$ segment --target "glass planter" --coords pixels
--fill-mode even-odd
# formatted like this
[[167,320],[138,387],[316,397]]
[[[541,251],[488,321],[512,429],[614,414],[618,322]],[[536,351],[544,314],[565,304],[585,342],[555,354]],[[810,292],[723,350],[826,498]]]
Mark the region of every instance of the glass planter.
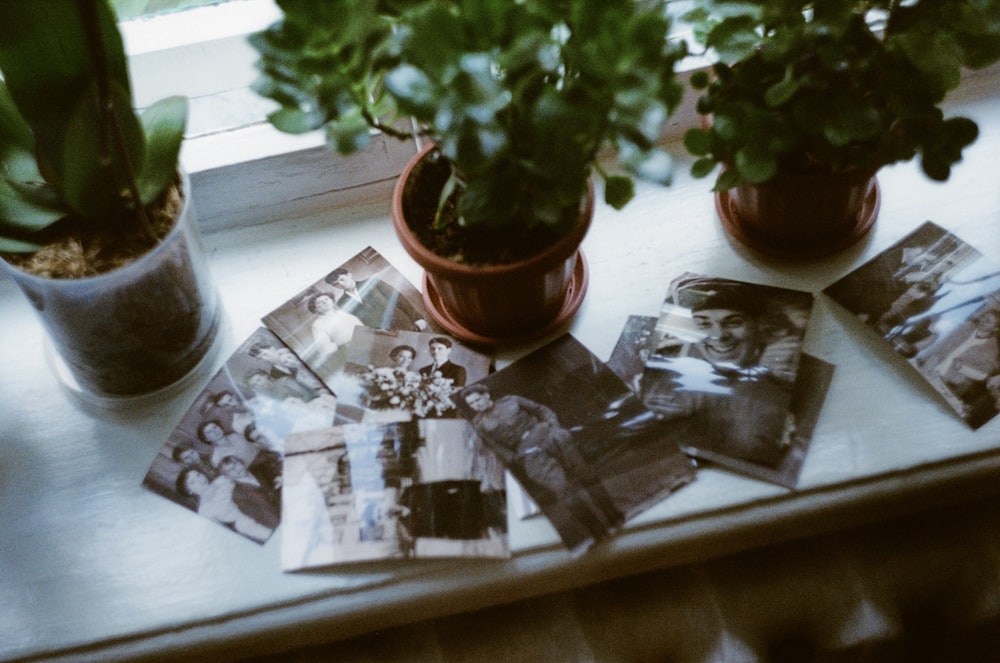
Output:
[[180,384],[208,359],[219,335],[222,313],[217,293],[200,240],[187,173],[181,174],[184,203],[176,225],[160,244],[134,262],[106,274],[78,279],[54,279],[37,277],[0,260],[0,268],[16,282],[33,307],[48,335],[47,351],[54,374],[64,386],[87,403],[106,406],[160,394]]

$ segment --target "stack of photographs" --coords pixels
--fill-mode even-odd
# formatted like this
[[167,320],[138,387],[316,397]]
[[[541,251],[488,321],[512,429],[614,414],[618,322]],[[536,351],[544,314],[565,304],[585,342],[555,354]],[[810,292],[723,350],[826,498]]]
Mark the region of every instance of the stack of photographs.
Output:
[[971,428],[976,429],[995,417],[1000,409],[1000,266],[954,235],[932,222],[928,221],[881,253],[825,289],[824,293],[852,313],[886,342],[918,372]]
[[441,333],[429,323],[420,293],[372,247],[367,248],[263,317],[262,326],[232,354],[191,406],[156,457],[143,482],[147,488],[258,543],[264,543],[282,522],[282,565],[285,571],[350,561],[399,557],[509,557],[503,468],[492,453],[480,443],[455,406],[453,395],[467,384],[487,376],[491,358]]
[[747,475],[787,487],[795,487],[833,372],[833,366],[801,351],[813,303],[810,293],[685,272],[671,282],[659,316],[631,316],[609,360],[609,367],[625,380],[648,409],[655,413],[668,433],[689,455]]
[[[420,293],[373,248],[368,247],[261,318],[263,323],[233,354],[195,400],[158,453],[142,482],[145,487],[257,543],[265,543],[282,522],[281,567],[287,571],[369,560],[441,557],[509,558],[508,519],[544,514],[568,549],[578,555],[621,528],[626,521],[694,480],[698,460],[791,489],[796,486],[835,367],[801,351],[815,298],[810,293],[687,272],[671,281],[658,316],[630,315],[606,364],[568,333],[494,373],[489,356],[446,335],[430,323]],[[975,249],[929,221],[877,256],[823,291],[891,344],[972,428],[979,428],[1000,411],[1000,268]]]

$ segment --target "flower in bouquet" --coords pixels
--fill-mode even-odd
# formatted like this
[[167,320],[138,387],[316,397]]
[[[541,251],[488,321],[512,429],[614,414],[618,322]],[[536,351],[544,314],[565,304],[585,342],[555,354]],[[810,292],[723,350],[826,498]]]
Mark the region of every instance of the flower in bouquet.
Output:
[[415,372],[389,367],[376,367],[369,365],[361,376],[361,381],[365,389],[363,396],[364,406],[370,409],[404,409],[419,417],[442,414],[455,407],[451,396],[456,390],[451,379],[445,378],[438,373],[426,377]]

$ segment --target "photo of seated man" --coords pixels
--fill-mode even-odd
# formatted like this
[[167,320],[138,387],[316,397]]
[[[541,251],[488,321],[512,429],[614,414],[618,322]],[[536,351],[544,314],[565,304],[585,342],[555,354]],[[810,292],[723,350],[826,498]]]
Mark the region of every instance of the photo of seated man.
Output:
[[628,385],[571,335],[566,334],[461,390],[455,399],[460,413],[526,492],[572,554],[580,554],[617,531],[628,520],[694,479],[694,466],[656,416],[639,401]]

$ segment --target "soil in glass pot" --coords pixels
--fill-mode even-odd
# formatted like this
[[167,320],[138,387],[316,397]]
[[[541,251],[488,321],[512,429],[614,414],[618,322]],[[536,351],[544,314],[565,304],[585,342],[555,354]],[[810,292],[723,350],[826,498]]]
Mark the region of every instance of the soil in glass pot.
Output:
[[173,187],[175,221],[159,243],[134,261],[106,272],[77,278],[49,278],[28,273],[4,260],[1,265],[27,297],[47,333],[49,361],[61,384],[87,404],[110,408],[163,394],[179,386],[210,359],[220,332],[222,310],[201,244],[187,174],[182,172],[180,187]]

